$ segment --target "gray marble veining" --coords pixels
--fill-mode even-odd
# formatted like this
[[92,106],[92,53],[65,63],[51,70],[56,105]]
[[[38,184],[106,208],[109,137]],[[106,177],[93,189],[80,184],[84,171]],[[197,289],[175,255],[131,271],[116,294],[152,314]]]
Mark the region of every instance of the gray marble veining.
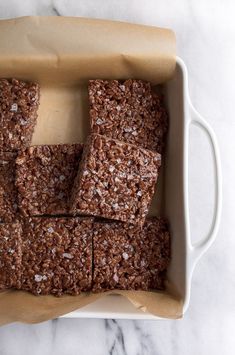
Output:
[[[177,37],[178,55],[184,59],[189,71],[189,84],[192,101],[199,112],[207,119],[217,134],[222,158],[223,180],[223,213],[219,234],[215,243],[200,262],[194,273],[190,306],[184,318],[178,321],[150,321],[75,319],[59,319],[35,325],[13,324],[0,328],[0,355],[32,355],[36,354],[51,355],[82,354],[111,355],[159,355],[208,355],[231,355],[235,353],[235,279],[234,275],[235,265],[234,251],[235,245],[234,231],[235,227],[234,209],[235,199],[235,166],[234,162],[235,142],[234,104],[235,90],[235,49],[234,45],[235,31],[235,23],[234,19],[235,1],[203,0],[194,1],[180,0],[150,0],[146,1],[136,0],[125,1],[83,0],[79,1],[73,0],[0,0],[0,18],[28,15],[45,15],[82,16],[113,19],[174,28]],[[192,127],[190,139],[190,164],[189,175],[191,228],[194,241],[198,240],[208,231],[213,209],[212,167],[210,150],[206,138],[198,129]]]

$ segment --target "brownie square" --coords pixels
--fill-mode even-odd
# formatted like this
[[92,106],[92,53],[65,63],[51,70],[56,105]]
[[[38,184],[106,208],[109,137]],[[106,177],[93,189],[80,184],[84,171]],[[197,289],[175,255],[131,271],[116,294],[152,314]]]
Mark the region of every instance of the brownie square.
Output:
[[92,132],[100,134],[148,149],[161,153],[164,146],[164,140],[168,124],[168,116],[163,101],[163,96],[155,93],[152,89],[150,83],[140,80],[129,79],[123,82],[115,80],[90,80],[88,89],[90,108],[90,119]]
[[91,289],[92,273],[92,227],[93,219],[89,218],[39,218],[35,217],[25,220],[24,226],[23,245],[22,268],[22,289],[31,292],[36,295],[53,294],[59,296],[63,294],[69,294],[74,295],[78,294],[82,291],[87,291]]
[[21,288],[21,268],[22,252],[21,245],[22,247],[21,235],[22,231],[20,223],[15,223],[11,224],[0,224],[0,290],[11,288]]
[[6,223],[14,220],[17,210],[17,191],[15,187],[15,165],[16,153],[6,152],[0,152],[0,223],[2,222]]
[[93,242],[94,248],[94,264],[93,289],[95,292],[115,289],[130,290],[140,290],[163,289],[166,272],[170,259],[170,236],[166,220],[162,218],[147,218],[142,230],[136,226],[125,224],[118,222],[111,223],[107,222],[100,222],[94,223],[94,238]]
[[77,213],[91,215],[133,223],[143,224],[148,211],[153,194],[158,175],[158,171],[161,163],[161,155],[152,151],[147,150],[97,134],[93,134],[88,139],[85,145],[83,155],[78,174],[75,181],[71,196],[71,211],[74,215]]
[[1,121],[0,144],[0,150],[7,151],[13,151],[22,149],[30,144],[37,118],[37,112],[39,104],[39,84],[13,79],[8,80],[6,79],[0,79],[0,113]]
[[50,214],[54,215],[63,214],[68,214],[69,210],[68,201],[74,180],[76,176],[83,148],[83,144],[62,144],[60,145],[46,145],[29,147],[22,152],[18,157],[16,161],[16,183],[19,194],[19,206],[23,215],[37,215]]

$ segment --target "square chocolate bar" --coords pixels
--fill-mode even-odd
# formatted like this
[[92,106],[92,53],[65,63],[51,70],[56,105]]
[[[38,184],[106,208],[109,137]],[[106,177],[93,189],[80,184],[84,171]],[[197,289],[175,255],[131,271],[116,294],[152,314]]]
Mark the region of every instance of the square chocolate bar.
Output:
[[23,215],[39,215],[48,214],[52,215],[65,214],[69,213],[68,201],[73,184],[78,168],[82,153],[83,144],[62,144],[60,145],[46,145],[29,147],[22,152],[18,157],[16,161],[16,183],[18,190],[19,207]]
[[0,290],[11,288],[15,288],[19,289],[21,286],[21,274],[22,246],[21,236],[22,230],[20,223],[17,222],[12,224],[0,224]]
[[3,222],[5,223],[14,221],[15,216],[18,208],[17,203],[17,191],[15,185],[15,165],[16,153],[6,152],[0,152],[0,223]]
[[40,94],[39,85],[35,83],[21,81],[14,79],[9,80],[5,79],[0,79],[0,114],[1,120],[0,124],[1,128],[0,137],[0,151],[16,151],[30,145],[37,118],[37,112],[39,104],[39,96]]
[[23,245],[22,268],[22,289],[31,292],[36,295],[53,294],[59,296],[63,294],[67,294],[76,295],[83,291],[88,291],[91,289],[92,275],[92,229],[93,219],[89,218],[53,218],[36,217],[25,220],[24,226]]
[[85,145],[82,159],[77,177],[76,177],[71,197],[71,212],[76,215],[77,213],[96,216],[138,224],[143,224],[148,211],[151,200],[153,196],[159,168],[161,164],[161,155],[152,151],[147,150],[97,134],[93,134],[88,139]]
[[145,223],[142,229],[132,225],[118,222],[111,223],[109,222],[100,222],[94,223],[94,237],[93,241],[94,251],[94,265],[93,290],[97,292],[102,291],[115,289],[130,290],[148,290],[163,289],[166,272],[170,259],[170,236],[167,223],[164,218],[147,218]]
[[163,149],[168,123],[168,116],[163,101],[163,97],[154,92],[149,82],[130,79],[123,82],[115,80],[90,80],[88,90],[89,95],[91,128],[93,133],[97,133],[122,141],[143,147],[161,153]]

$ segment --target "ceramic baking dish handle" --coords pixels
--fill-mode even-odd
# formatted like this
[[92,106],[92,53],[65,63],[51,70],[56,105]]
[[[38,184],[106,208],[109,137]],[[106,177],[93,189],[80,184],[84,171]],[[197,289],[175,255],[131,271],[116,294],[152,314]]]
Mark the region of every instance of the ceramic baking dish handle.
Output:
[[190,257],[191,265],[191,272],[200,258],[210,246],[213,242],[215,238],[217,233],[220,220],[222,201],[222,183],[221,168],[219,151],[215,134],[210,126],[195,109],[192,104],[188,96],[189,115],[187,135],[189,136],[189,128],[192,123],[196,125],[200,128],[207,134],[212,150],[214,167],[215,175],[215,204],[213,218],[210,230],[206,237],[199,241],[198,243],[192,244],[191,239],[189,242]]

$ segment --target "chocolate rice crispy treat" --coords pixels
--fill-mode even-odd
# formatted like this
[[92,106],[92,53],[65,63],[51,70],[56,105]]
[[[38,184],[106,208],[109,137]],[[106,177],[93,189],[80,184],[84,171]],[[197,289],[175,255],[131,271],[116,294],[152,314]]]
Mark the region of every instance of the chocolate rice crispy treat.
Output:
[[0,222],[11,222],[14,220],[17,210],[17,192],[15,186],[15,165],[16,153],[6,152],[0,152]]
[[71,212],[108,218],[143,225],[153,194],[158,175],[158,171],[161,163],[161,155],[157,153],[122,142],[97,134],[93,134],[88,139],[85,145],[82,161],[74,185],[71,196]]
[[29,147],[20,154],[16,161],[16,183],[19,194],[19,206],[23,215],[37,215],[50,214],[54,215],[63,214],[68,214],[69,210],[68,204],[68,200],[78,168],[82,153],[83,144],[62,144],[60,145],[46,145]]
[[22,269],[22,289],[31,292],[36,295],[53,294],[59,296],[63,294],[69,294],[74,295],[78,294],[82,291],[87,291],[91,289],[92,273],[92,227],[93,219],[89,218],[40,218],[34,217],[25,221],[24,227],[23,246]]
[[163,97],[155,93],[152,89],[150,83],[140,80],[134,80],[130,79],[123,82],[115,80],[90,80],[88,90],[89,94],[90,112],[90,117],[92,132],[100,134],[145,148],[161,153],[164,146],[164,139],[168,124],[168,116],[163,101]]
[[19,150],[30,145],[31,140],[37,118],[37,112],[39,104],[39,85],[35,83],[21,81],[14,79],[6,80],[8,79],[0,79],[0,124],[1,128],[0,135],[0,151],[12,151]]
[[20,223],[6,224],[0,224],[0,290],[11,288],[21,288],[21,260],[22,256],[21,243],[21,235],[22,231]]
[[167,223],[164,218],[147,218],[142,230],[136,226],[116,222],[112,223],[108,222],[100,222],[94,223],[94,237],[93,241],[94,249],[94,263],[93,286],[93,291],[97,292],[102,291],[115,289],[130,290],[140,290],[163,289],[166,272],[170,259],[170,236]]

